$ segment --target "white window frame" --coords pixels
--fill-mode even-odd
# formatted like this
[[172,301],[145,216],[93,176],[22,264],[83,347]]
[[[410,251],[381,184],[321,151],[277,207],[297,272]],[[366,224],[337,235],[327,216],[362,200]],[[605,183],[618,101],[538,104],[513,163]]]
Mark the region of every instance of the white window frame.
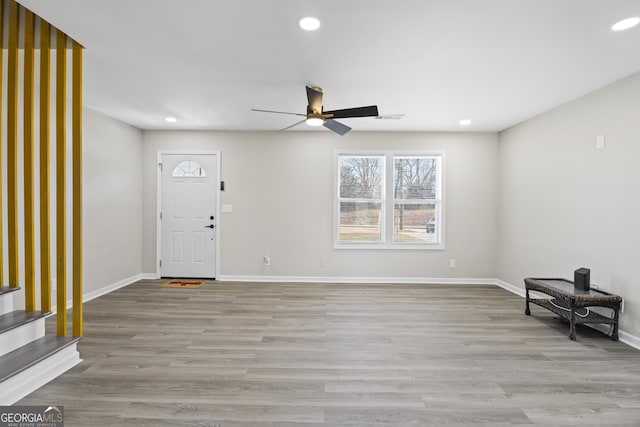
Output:
[[[334,218],[333,237],[335,249],[399,249],[440,250],[445,249],[445,199],[444,195],[445,159],[445,152],[441,150],[335,150],[334,155]],[[382,191],[382,212],[383,222],[381,226],[381,242],[339,241],[340,223],[340,161],[341,156],[362,156],[369,157],[384,156],[384,181]],[[436,214],[436,242],[432,243],[420,242],[394,242],[394,226],[393,228],[395,198],[392,190],[394,186],[394,157],[411,157],[438,157],[438,172],[435,202]],[[432,203],[430,199],[424,203]]]

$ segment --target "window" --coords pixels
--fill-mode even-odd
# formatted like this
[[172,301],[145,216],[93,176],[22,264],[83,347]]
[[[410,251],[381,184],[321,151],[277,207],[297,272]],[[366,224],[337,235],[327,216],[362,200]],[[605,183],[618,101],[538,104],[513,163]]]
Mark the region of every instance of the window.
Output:
[[393,238],[395,243],[437,243],[437,226],[438,220],[437,215],[438,205],[437,201],[438,167],[439,159],[432,156],[396,156],[394,160],[394,233]]
[[194,161],[183,161],[175,167],[172,173],[172,177],[205,177],[206,173],[198,163]]
[[337,181],[335,247],[372,248],[443,248],[442,217],[442,186],[443,152],[336,152],[336,170]]
[[381,156],[352,156],[347,155],[339,157],[339,242],[383,242],[383,214],[384,174],[385,158]]

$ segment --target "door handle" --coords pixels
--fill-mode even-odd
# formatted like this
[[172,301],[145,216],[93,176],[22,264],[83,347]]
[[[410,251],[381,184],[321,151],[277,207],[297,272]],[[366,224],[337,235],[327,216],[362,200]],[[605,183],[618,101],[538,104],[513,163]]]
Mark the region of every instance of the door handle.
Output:
[[203,226],[206,228],[210,228],[213,229],[215,226],[212,224],[211,224],[207,226]]

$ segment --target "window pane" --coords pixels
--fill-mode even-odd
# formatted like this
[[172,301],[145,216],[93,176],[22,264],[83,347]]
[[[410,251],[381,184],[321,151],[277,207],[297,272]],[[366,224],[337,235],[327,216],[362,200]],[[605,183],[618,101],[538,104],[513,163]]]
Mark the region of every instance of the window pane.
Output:
[[382,195],[384,167],[384,157],[340,156],[339,161],[340,187],[339,192],[339,198],[376,199],[380,199]]
[[436,195],[437,159],[432,157],[394,157],[394,199],[434,199]]
[[204,177],[207,175],[200,165],[200,164],[194,161],[183,161],[175,167],[172,173],[172,177]]
[[396,202],[394,206],[394,241],[404,243],[404,242],[411,243],[434,243],[438,242],[437,233],[438,228],[435,204],[413,204]]
[[382,207],[381,203],[353,202],[347,202],[341,201],[340,207],[339,240],[345,242],[377,242],[381,241],[382,233]]

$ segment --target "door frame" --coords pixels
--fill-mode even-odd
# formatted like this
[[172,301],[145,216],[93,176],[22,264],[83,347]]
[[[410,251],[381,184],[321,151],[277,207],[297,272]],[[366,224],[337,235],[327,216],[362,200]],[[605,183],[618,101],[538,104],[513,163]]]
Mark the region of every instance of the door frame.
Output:
[[155,274],[157,279],[161,279],[161,269],[160,264],[162,249],[162,224],[160,219],[160,215],[162,206],[162,171],[161,167],[163,155],[216,155],[216,169],[215,186],[217,195],[215,206],[216,223],[215,261],[214,259],[216,277],[220,276],[219,265],[220,267],[220,241],[221,234],[219,231],[221,226],[220,205],[220,198],[221,192],[220,188],[221,176],[221,152],[218,150],[157,150],[156,175],[156,213],[155,217],[156,223],[156,254],[155,261],[156,269]]

